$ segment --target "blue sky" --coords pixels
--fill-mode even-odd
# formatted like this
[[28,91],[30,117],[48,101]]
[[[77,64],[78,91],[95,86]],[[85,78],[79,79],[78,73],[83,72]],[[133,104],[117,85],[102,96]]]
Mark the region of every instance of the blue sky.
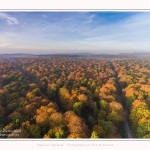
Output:
[[0,54],[7,53],[24,53],[41,54],[68,53],[82,53],[86,52],[95,53],[114,53],[137,52],[143,51],[146,52],[150,51],[150,12],[100,12],[87,12],[83,11],[79,12],[63,12],[0,12]]

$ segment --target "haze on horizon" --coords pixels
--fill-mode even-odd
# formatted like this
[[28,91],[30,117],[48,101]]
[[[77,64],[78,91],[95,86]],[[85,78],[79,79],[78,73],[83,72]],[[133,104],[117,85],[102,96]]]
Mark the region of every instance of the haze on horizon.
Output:
[[68,53],[121,53],[139,52],[143,51],[146,52],[150,52],[150,12],[110,12],[104,11],[106,12],[0,12],[0,54],[24,53],[41,54]]

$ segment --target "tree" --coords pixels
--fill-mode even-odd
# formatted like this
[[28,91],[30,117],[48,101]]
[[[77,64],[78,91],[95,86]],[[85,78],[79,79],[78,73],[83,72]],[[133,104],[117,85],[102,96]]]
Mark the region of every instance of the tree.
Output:
[[103,120],[99,120],[98,123],[99,125],[103,127],[103,128],[107,134],[112,132],[114,127],[114,123],[113,125],[112,121],[106,121],[102,119]]
[[104,138],[105,136],[105,131],[104,131],[102,126],[98,125],[94,125],[96,126],[93,126],[92,131],[92,133],[95,132],[95,135],[99,137],[97,138]]
[[48,105],[50,101],[48,99],[44,99],[41,101],[41,105],[45,106]]
[[75,102],[73,106],[73,111],[79,116],[81,116],[81,113],[84,106],[82,102]]
[[30,137],[33,138],[41,138],[41,128],[39,126],[35,125],[31,125],[29,131],[30,133]]
[[49,119],[49,123],[52,129],[53,128],[57,126],[63,126],[64,125],[64,121],[63,116],[61,113],[57,112],[56,112],[52,114]]
[[63,131],[65,130],[59,129],[58,129],[55,134],[55,137],[58,138],[65,138],[66,136],[65,132]]
[[35,114],[36,109],[35,104],[29,104],[25,106],[22,111],[24,115],[31,117],[33,117]]
[[108,104],[109,108],[110,113],[111,112],[114,111],[121,115],[122,117],[123,115],[123,107],[122,106],[119,102],[113,101]]
[[137,127],[136,134],[136,135],[138,138],[142,138],[147,134],[150,132],[150,124],[148,123],[145,123],[141,124],[141,125]]
[[69,135],[68,134],[68,138],[73,137],[83,138],[87,138],[89,135],[89,131],[84,119],[79,117],[80,116],[78,116],[72,111],[68,111],[64,113],[65,122],[67,126]]
[[145,134],[147,135],[143,136],[143,138],[150,138],[150,134]]
[[100,108],[103,110],[107,110],[108,108],[108,102],[104,100],[100,100]]
[[106,111],[102,110],[99,110],[98,113],[98,118],[97,119],[99,120],[104,119],[105,120],[107,116]]
[[12,100],[7,106],[6,108],[11,111],[11,112],[15,110],[15,107],[16,109],[19,104],[19,101],[17,100]]
[[87,79],[86,78],[82,80],[81,83],[82,86],[86,86],[87,84]]
[[96,102],[95,101],[92,105],[94,117],[97,117],[98,113],[98,110]]
[[93,127],[96,123],[96,121],[94,117],[90,116],[89,115],[87,122],[89,126],[89,127]]
[[67,108],[69,104],[70,94],[68,90],[68,88],[67,90],[64,86],[63,88],[60,88],[59,91],[59,97],[63,108],[66,109],[67,109]]
[[64,128],[64,127],[57,126],[49,130],[47,134],[45,134],[49,137],[47,138],[66,138],[67,137],[67,133]]
[[130,108],[131,105],[136,98],[137,97],[133,94],[132,94],[128,96],[126,102],[126,107],[129,108]]
[[81,94],[78,96],[78,100],[83,103],[87,103],[88,98],[85,94]]
[[45,112],[41,114],[36,116],[36,124],[44,126],[48,126],[49,124],[49,114],[46,112]]
[[29,92],[26,94],[26,98],[28,99],[32,99],[36,96],[33,92]]
[[96,88],[94,92],[94,96],[98,99],[99,97],[99,88]]
[[133,130],[136,130],[138,123],[139,120],[143,118],[149,118],[150,113],[148,109],[144,106],[137,106],[139,107],[132,108],[129,118],[130,118]]
[[107,118],[108,120],[114,122],[112,123],[116,124],[123,120],[122,116],[117,113],[118,112],[113,111],[112,112],[108,114]]
[[97,134],[97,132],[93,131],[90,138],[99,138]]
[[93,81],[91,85],[90,84],[90,89],[93,93],[96,87],[96,85],[94,81]]
[[37,96],[41,96],[41,92],[39,88],[36,88],[32,90],[32,93],[36,95]]
[[54,100],[57,98],[58,88],[56,84],[51,84],[53,85],[48,85],[47,91],[48,93],[48,98]]

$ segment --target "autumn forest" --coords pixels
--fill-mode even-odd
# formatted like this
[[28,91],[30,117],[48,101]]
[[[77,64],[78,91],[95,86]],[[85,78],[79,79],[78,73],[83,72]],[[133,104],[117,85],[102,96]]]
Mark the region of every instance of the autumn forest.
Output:
[[89,55],[85,58],[75,55],[44,55],[46,56],[38,55],[40,56],[22,57],[10,57],[0,58],[0,138],[81,138],[150,138],[150,58],[134,58],[130,57],[121,59],[114,57],[108,59],[89,57]]

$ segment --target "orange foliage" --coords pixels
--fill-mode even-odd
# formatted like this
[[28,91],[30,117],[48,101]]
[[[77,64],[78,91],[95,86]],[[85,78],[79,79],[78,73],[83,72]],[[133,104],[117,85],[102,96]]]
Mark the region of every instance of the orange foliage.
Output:
[[144,101],[138,100],[134,100],[132,104],[132,107],[136,108],[134,107],[145,106],[146,108],[146,103]]
[[82,94],[78,95],[78,100],[82,102],[83,103],[87,103],[88,98],[85,94]]

